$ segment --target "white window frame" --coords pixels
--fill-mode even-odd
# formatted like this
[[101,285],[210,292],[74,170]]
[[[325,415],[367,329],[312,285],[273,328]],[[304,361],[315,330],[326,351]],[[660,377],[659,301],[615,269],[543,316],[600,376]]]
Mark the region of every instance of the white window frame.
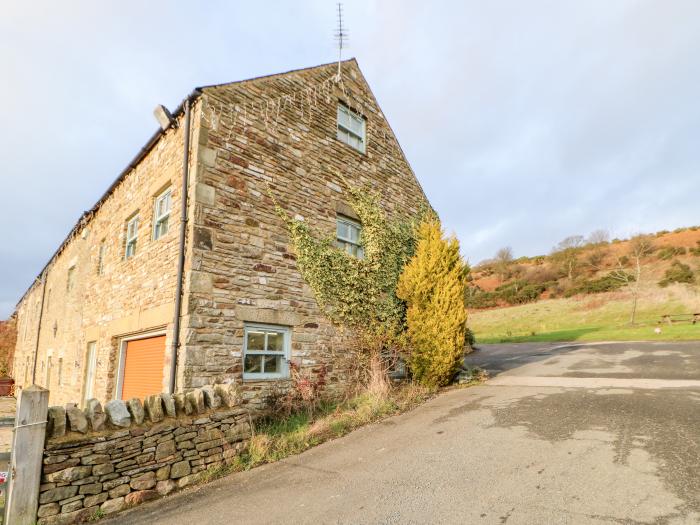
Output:
[[[336,217],[336,246],[343,251],[350,255],[355,256],[360,259],[364,258],[363,248],[360,241],[362,232],[362,227],[361,223],[348,217],[339,214]],[[358,237],[357,241],[353,240],[349,238],[338,234],[338,224],[343,224],[358,231]],[[352,247],[356,247],[356,253],[353,253]]]
[[[339,103],[337,109],[337,139],[348,145],[354,149],[364,154],[366,151],[366,119],[361,115],[352,110],[344,104]],[[357,129],[352,129],[352,123],[358,124]],[[360,145],[354,144],[352,139],[355,139]],[[347,124],[343,121],[347,120]]]
[[[291,344],[291,328],[285,326],[265,324],[246,323],[244,326],[244,336],[242,362],[243,376],[243,380],[261,380],[284,379],[289,378],[289,364]],[[248,350],[248,334],[251,332],[277,332],[283,334],[283,351],[254,350]],[[282,357],[280,368],[280,372],[273,373],[259,372],[245,372],[245,361],[246,355],[277,355]],[[267,345],[267,335],[265,335],[265,348]],[[264,369],[264,359],[263,361],[263,371]]]
[[[137,247],[139,215],[137,212],[126,221],[125,242],[125,254],[124,256],[125,260],[135,256]],[[132,229],[132,224],[133,226],[133,232]]]
[[97,352],[96,341],[89,341],[87,345],[84,364],[83,377],[84,382],[83,387],[82,406],[85,407],[87,400],[88,400],[94,397],[94,385],[96,376],[97,356]]
[[[152,236],[154,240],[158,240],[168,233],[169,229],[169,219],[172,207],[172,188],[168,187],[155,198],[154,203],[154,210],[153,229]],[[167,208],[162,211],[160,209],[163,202]]]

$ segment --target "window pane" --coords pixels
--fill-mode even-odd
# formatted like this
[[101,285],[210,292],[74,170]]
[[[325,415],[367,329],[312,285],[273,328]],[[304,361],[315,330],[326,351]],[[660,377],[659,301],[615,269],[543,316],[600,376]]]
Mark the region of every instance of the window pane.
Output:
[[359,242],[359,228],[353,225],[354,226],[348,226],[348,239],[354,242]]
[[347,128],[351,127],[350,126],[350,120],[351,120],[349,115],[347,109],[342,106],[339,106],[338,111],[338,123],[344,127]]
[[168,218],[167,216],[164,218],[159,220],[156,226],[155,234],[155,238],[158,239],[167,233],[168,229]]
[[244,372],[249,373],[262,373],[262,355],[246,355],[244,362]]
[[338,221],[337,224],[337,236],[340,238],[348,238],[348,232],[349,228],[346,222]]
[[267,351],[283,351],[284,347],[284,334],[277,332],[269,332],[267,336]]
[[350,126],[350,130],[354,132],[355,134],[360,135],[362,134],[362,120],[358,118],[353,118],[351,121]]
[[281,356],[264,356],[264,373],[279,373],[281,370]]
[[247,350],[261,351],[265,349],[265,333],[258,331],[249,331],[247,335]]

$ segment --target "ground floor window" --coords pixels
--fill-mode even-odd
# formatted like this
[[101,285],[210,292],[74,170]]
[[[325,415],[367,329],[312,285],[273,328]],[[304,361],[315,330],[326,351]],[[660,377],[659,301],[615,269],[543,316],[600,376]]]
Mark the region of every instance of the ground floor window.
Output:
[[288,362],[290,354],[290,345],[291,333],[288,327],[269,325],[246,324],[244,331],[244,360],[243,379],[271,379],[288,377]]

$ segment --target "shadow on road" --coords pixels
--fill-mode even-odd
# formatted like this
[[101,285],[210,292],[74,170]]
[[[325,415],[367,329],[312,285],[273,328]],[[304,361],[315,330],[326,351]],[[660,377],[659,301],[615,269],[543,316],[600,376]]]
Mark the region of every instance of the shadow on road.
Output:
[[523,343],[487,344],[478,345],[476,349],[465,357],[465,366],[470,367],[477,366],[487,371],[492,375],[520,367],[531,363],[545,360],[555,356],[561,355],[578,350],[586,346],[586,343],[553,343]]

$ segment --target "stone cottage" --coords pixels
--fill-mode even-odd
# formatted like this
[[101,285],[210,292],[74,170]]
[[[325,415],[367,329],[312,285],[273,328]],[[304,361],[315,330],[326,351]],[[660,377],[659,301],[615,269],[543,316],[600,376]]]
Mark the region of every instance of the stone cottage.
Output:
[[274,201],[294,216],[301,216],[318,232],[337,236],[338,247],[357,257],[362,226],[348,202],[345,182],[370,187],[380,194],[387,215],[414,215],[426,198],[355,59],[331,64],[248,80],[196,88],[173,113],[159,109],[160,128],[92,208],[82,216],[17,305],[17,339],[13,368],[18,388],[34,383],[50,389],[50,404],[101,399],[127,399],[162,392],[186,390],[206,384],[237,381],[250,399],[260,399],[259,391],[288,377],[290,359],[309,367],[327,364],[330,382],[342,381],[342,370],[333,364],[344,343],[334,327],[320,312],[313,295],[297,269],[286,226],[275,212]]

